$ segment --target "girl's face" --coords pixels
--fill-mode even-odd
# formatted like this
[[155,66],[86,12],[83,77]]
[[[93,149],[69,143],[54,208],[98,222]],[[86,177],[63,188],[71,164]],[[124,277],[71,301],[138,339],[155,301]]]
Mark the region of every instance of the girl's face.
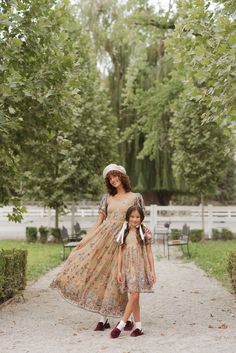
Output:
[[119,176],[111,173],[109,176],[109,181],[112,186],[116,188],[117,188],[122,184],[120,179]]
[[138,211],[136,210],[132,212],[129,219],[129,226],[134,227],[136,227],[140,225],[141,221],[141,217]]

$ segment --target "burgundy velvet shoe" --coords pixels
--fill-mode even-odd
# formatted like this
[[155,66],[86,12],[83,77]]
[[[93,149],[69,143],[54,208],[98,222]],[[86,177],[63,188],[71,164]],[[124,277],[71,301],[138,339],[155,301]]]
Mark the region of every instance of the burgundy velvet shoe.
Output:
[[110,328],[110,324],[109,323],[107,319],[104,325],[102,322],[98,322],[98,323],[95,329],[93,330],[96,331],[104,331],[106,329]]
[[125,328],[124,326],[124,331],[131,331],[133,329],[134,325],[134,323],[133,322],[128,320],[126,323]]
[[111,332],[110,334],[111,338],[118,338],[121,332],[121,330],[119,330],[116,326]]
[[139,336],[144,334],[143,330],[141,330],[137,328],[130,334],[130,336],[135,337]]

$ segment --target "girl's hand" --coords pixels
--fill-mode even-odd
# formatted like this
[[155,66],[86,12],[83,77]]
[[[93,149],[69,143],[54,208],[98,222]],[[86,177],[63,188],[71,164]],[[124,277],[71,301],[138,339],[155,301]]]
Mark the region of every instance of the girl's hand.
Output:
[[152,282],[154,285],[156,283],[157,279],[155,272],[150,272],[151,283]]
[[122,283],[123,281],[122,273],[120,272],[118,272],[117,279],[118,283]]

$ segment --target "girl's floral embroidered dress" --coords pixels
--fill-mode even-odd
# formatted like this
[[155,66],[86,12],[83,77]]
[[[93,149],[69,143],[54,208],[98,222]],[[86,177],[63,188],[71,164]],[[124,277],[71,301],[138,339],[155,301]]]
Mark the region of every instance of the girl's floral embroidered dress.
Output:
[[126,239],[122,256],[122,272],[123,282],[119,285],[122,293],[126,292],[130,293],[139,292],[153,292],[152,286],[153,286],[151,279],[150,267],[149,263],[146,249],[146,245],[152,243],[152,236],[150,230],[146,228],[144,235],[144,244],[141,245],[137,238],[137,235],[135,230],[130,231],[126,238]]
[[125,219],[126,211],[130,206],[137,205],[144,207],[142,196],[139,194],[129,193],[125,199],[119,200],[107,195],[103,197],[99,207],[99,212],[103,212],[106,217],[102,224],[93,232],[88,233],[76,248],[71,253],[62,270],[53,282],[51,286],[58,289],[65,299],[83,308],[91,311],[100,313],[102,315],[120,317],[124,312],[127,301],[127,293],[121,293],[117,281],[117,258],[119,245],[116,241],[116,237],[122,226]]

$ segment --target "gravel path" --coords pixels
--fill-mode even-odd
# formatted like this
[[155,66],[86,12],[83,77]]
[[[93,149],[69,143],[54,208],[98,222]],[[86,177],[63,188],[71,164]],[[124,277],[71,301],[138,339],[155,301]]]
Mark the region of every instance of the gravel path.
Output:
[[[109,338],[109,330],[102,332],[94,332],[93,329],[99,316],[81,309],[66,302],[57,291],[50,289],[49,285],[59,269],[55,269],[27,288],[22,299],[17,303],[13,301],[0,309],[0,353],[100,353],[173,353],[236,353],[236,301],[234,296],[230,294],[219,284],[209,277],[192,263],[184,263],[173,257],[170,261],[163,259],[156,263],[157,271],[159,278],[155,293],[151,294],[143,294],[141,299],[142,321],[145,335],[137,338],[130,337],[128,332],[122,334],[119,339],[113,340]],[[110,323],[114,326],[118,320],[111,318]]]

